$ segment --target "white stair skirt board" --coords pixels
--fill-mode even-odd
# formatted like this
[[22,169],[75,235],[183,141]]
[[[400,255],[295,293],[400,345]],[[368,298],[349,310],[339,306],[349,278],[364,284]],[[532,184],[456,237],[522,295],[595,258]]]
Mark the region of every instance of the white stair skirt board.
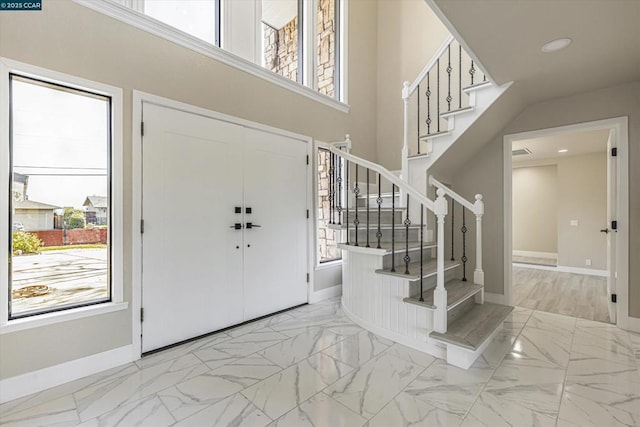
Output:
[[311,304],[342,295],[342,285],[340,284],[316,291],[312,292],[309,297],[309,303]]
[[583,268],[564,266],[559,265],[557,266],[547,266],[543,265],[529,264],[513,262],[513,266],[515,267],[533,269],[552,271],[579,274],[595,276],[602,277],[608,277],[609,274],[607,270],[602,270]]
[[22,397],[110,369],[133,361],[133,346],[129,345],[49,367],[0,380],[0,404]]

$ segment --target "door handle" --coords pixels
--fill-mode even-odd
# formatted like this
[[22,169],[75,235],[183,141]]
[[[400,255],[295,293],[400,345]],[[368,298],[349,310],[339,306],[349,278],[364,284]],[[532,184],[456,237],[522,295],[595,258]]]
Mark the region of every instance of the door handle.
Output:
[[239,230],[243,228],[243,224],[241,223],[236,223],[233,225],[232,225],[228,227],[236,230]]
[[252,222],[247,222],[246,224],[246,228],[249,229],[256,228],[260,228],[261,226],[256,224],[250,223]]
[[601,229],[600,232],[602,232],[606,234],[609,233],[609,229],[607,228],[603,229]]

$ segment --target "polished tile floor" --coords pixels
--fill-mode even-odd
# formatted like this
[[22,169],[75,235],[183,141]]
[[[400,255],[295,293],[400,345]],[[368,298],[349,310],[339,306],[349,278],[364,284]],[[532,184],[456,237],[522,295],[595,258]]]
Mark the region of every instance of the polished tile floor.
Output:
[[404,426],[640,426],[640,334],[632,334],[603,323],[518,308],[508,318],[503,329],[483,355],[469,370],[458,369],[430,356],[368,333],[344,317],[337,299],[306,306],[145,357],[140,361],[1,405],[0,424],[8,426],[248,426],[381,426],[385,427]]

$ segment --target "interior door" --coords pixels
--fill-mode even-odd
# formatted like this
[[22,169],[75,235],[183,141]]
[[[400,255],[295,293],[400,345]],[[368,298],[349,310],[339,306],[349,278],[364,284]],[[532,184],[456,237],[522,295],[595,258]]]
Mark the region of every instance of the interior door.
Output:
[[245,223],[251,222],[253,228],[245,228],[245,271],[244,275],[245,303],[245,321],[299,304],[307,302],[307,187],[307,144],[299,140],[252,129],[245,129],[244,167],[244,194],[245,208],[251,208],[251,214],[245,214]]
[[617,217],[617,196],[618,192],[617,187],[617,157],[611,155],[612,149],[616,146],[615,135],[615,131],[611,130],[609,136],[607,147],[608,152],[607,175],[607,219],[608,223],[605,229],[609,229],[607,236],[607,267],[608,271],[607,282],[608,308],[610,322],[615,324],[617,322],[616,303],[612,302],[611,295],[616,294],[616,283],[617,279],[616,262],[616,231],[611,229],[612,223]]
[[242,207],[242,142],[244,129],[239,126],[173,109],[145,103],[143,107],[144,128],[143,147],[143,190],[142,213],[144,221],[142,266],[143,286],[142,305],[144,312],[142,347],[145,352],[217,330],[243,321],[242,258],[242,231],[231,228],[233,224],[242,222],[242,214],[235,213],[234,207]]

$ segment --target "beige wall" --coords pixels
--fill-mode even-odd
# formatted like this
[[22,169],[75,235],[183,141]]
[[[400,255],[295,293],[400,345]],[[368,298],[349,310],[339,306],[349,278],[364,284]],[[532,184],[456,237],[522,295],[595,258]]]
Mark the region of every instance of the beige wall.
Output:
[[448,35],[448,31],[431,10],[424,0],[378,0],[377,63],[377,151],[378,161],[384,166],[392,170],[398,170],[401,166],[401,151],[403,144],[403,102],[401,97],[402,85],[404,81],[412,82],[443,42]]
[[512,173],[513,193],[512,204],[513,226],[513,250],[552,253],[558,253],[558,168],[554,165],[514,168]]
[[[124,240],[124,293],[126,301],[131,301],[132,282],[131,243],[132,223],[132,197],[131,118],[132,90],[136,89],[327,141],[341,140],[346,132],[352,135],[354,153],[376,161],[375,97],[376,91],[376,52],[371,40],[376,40],[377,11],[368,0],[349,0],[349,102],[352,110],[347,114],[309,99],[88,9],[68,0],[46,1],[41,12],[4,13],[0,15],[0,56],[123,88],[124,92],[124,209],[125,215]],[[18,332],[0,335],[0,378],[5,378],[119,347],[131,344],[131,314],[130,310]]]
[[640,257],[640,174],[640,122],[640,81],[619,86],[588,92],[531,105],[526,108],[492,139],[488,142],[475,157],[460,168],[453,181],[455,189],[467,197],[471,197],[478,192],[483,194],[486,208],[483,230],[486,239],[483,243],[483,249],[486,290],[493,293],[503,294],[503,242],[503,135],[624,116],[628,116],[629,124],[629,159],[619,159],[629,163],[629,215],[630,221],[628,225],[630,242],[629,249],[630,262],[629,269],[629,314],[633,317],[640,317],[640,265],[637,261]]

